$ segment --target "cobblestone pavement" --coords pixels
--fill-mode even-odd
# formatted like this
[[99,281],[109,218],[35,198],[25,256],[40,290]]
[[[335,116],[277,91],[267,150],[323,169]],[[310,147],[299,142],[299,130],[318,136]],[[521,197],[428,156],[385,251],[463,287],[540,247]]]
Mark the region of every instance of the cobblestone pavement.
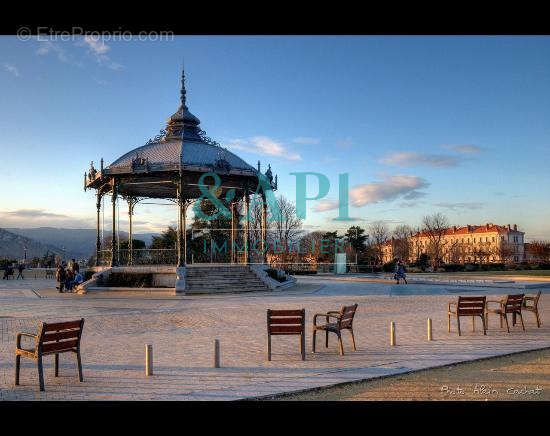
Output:
[[[516,325],[509,334],[499,329],[497,318],[491,318],[487,336],[483,336],[478,320],[476,332],[471,332],[471,320],[463,319],[463,336],[458,337],[454,321],[451,333],[447,333],[446,303],[461,294],[499,296],[506,290],[464,288],[418,285],[395,285],[372,283],[340,282],[324,278],[300,278],[298,287],[281,292],[187,297],[137,293],[111,293],[79,295],[55,293],[55,282],[38,280],[4,282],[0,284],[0,399],[7,400],[151,400],[229,400],[273,395],[278,393],[297,391],[350,381],[403,373],[419,369],[550,346],[550,298],[547,289],[540,302],[543,325],[537,329],[531,312],[525,314],[526,332]],[[14,358],[15,334],[19,331],[35,332],[38,321],[75,319],[81,317],[86,318],[82,343],[84,383],[78,382],[74,356],[68,353],[60,355],[60,377],[53,376],[53,356],[46,357],[44,365],[46,392],[39,392],[35,361],[22,360],[21,385],[14,387]],[[318,335],[317,354],[311,354],[311,324],[314,313],[338,309],[342,304],[359,303],[354,328],[358,350],[351,353],[349,336],[344,332],[345,356],[338,356],[336,337],[331,335],[328,349],[324,347],[322,336]],[[298,337],[273,337],[273,361],[267,362],[265,356],[266,329],[265,324],[266,309],[297,308],[306,308],[307,324],[307,361],[300,361]],[[145,343],[154,346],[154,375],[148,378],[144,373]],[[221,340],[221,369],[213,368],[214,339]],[[397,347],[389,347],[389,321],[396,322]],[[429,316],[433,319],[434,341],[427,342],[426,321]]]

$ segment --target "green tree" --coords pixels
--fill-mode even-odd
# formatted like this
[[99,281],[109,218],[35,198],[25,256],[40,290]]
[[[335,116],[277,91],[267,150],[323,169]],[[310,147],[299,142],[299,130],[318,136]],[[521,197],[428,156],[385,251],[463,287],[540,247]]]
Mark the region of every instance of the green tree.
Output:
[[365,249],[365,245],[369,235],[364,234],[365,230],[358,226],[351,226],[347,231],[344,236],[345,239],[351,246],[356,252],[361,253]]
[[[188,245],[190,248],[194,262],[208,262],[212,260],[216,262],[226,262],[230,260],[231,256],[231,246],[230,242],[231,226],[231,218],[219,213],[219,209],[208,199],[202,199],[200,203],[200,208],[204,215],[210,217],[218,214],[214,219],[205,219],[195,214],[192,224],[193,234],[199,236],[194,236]],[[219,200],[228,209],[230,209],[230,205],[220,198]],[[237,211],[237,221],[236,226],[239,227],[239,215]],[[214,248],[212,254],[211,251],[215,244],[219,249]]]
[[177,232],[175,228],[170,226],[159,236],[154,236],[151,244],[149,249],[176,249],[177,237]]
[[[132,244],[133,250],[144,249],[146,248],[146,243],[142,240],[136,239],[132,239]],[[128,250],[129,248],[129,240],[125,240],[120,242],[120,249],[123,250]]]

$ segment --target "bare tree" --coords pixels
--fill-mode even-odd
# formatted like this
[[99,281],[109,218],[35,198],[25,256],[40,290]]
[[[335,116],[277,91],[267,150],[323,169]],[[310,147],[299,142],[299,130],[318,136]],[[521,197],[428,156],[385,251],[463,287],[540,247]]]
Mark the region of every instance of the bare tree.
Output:
[[447,249],[447,253],[448,259],[450,263],[463,263],[465,258],[466,252],[466,246],[462,243],[456,239],[450,243]]
[[440,213],[434,213],[434,214],[423,217],[422,223],[423,231],[428,238],[428,254],[430,257],[434,271],[443,259],[445,242],[444,237],[449,226],[448,220],[446,216]]
[[268,235],[268,240],[271,240],[279,245],[283,247],[282,262],[285,263],[288,256],[290,246],[290,250],[296,244],[303,232],[302,227],[303,220],[296,215],[296,209],[295,204],[284,196],[280,195],[277,199],[278,206],[281,212],[281,219],[270,221],[268,216],[268,223],[272,230],[267,233],[271,233],[271,239]]
[[399,225],[393,230],[392,235],[394,239],[394,257],[398,258],[406,262],[409,262],[412,255],[411,238],[413,234],[413,230],[410,226],[406,225]]
[[527,253],[533,262],[543,262],[547,261],[550,257],[550,242],[546,241],[538,240],[532,240],[528,245]]
[[471,248],[471,254],[474,259],[474,263],[479,260],[480,267],[484,262],[487,263],[489,259],[489,257],[493,254],[493,250],[491,246],[490,242],[481,242]]
[[388,227],[386,223],[382,221],[376,221],[371,223],[368,227],[369,237],[369,241],[373,251],[376,261],[378,264],[382,263],[383,255],[383,246],[385,242],[389,239],[389,231]]
[[501,240],[498,244],[492,248],[492,254],[498,258],[501,262],[508,263],[511,261],[512,257],[515,252],[513,244],[511,244],[505,240]]

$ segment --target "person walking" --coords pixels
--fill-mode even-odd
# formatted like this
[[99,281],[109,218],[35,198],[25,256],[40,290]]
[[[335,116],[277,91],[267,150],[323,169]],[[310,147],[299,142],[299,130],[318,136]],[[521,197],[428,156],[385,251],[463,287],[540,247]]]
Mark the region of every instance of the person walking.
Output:
[[19,279],[21,277],[22,280],[24,280],[23,272],[25,268],[26,267],[22,264],[19,264],[18,267],[18,274],[17,279]]
[[399,260],[397,264],[396,271],[394,278],[396,279],[396,284],[399,284],[401,277],[404,281],[406,285],[407,284],[405,267],[401,260]]
[[67,275],[64,266],[64,264],[60,264],[57,269],[56,274],[56,279],[59,286],[55,288],[58,289],[59,293],[63,293],[63,290],[65,283]]

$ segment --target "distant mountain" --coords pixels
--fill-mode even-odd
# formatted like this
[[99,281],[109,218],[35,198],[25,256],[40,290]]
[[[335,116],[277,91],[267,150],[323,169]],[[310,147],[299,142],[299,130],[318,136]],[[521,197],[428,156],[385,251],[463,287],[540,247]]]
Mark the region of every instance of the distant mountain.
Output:
[[[28,238],[32,239],[43,244],[52,245],[66,249],[66,258],[88,258],[95,252],[96,240],[96,229],[74,229],[43,227],[37,228],[6,228],[7,231]],[[148,247],[151,243],[153,237],[159,233],[141,233],[134,235],[134,239],[139,239],[144,241]],[[128,233],[120,231],[120,239],[128,239]],[[103,236],[107,238],[111,236],[111,232],[105,231]]]
[[[63,250],[56,246],[39,242],[30,238],[22,236],[0,228],[0,257],[6,257],[18,260],[24,259],[25,247],[28,261],[34,257],[41,257],[47,253],[54,253],[62,257],[63,255]],[[67,256],[73,254],[68,252],[64,254]]]

